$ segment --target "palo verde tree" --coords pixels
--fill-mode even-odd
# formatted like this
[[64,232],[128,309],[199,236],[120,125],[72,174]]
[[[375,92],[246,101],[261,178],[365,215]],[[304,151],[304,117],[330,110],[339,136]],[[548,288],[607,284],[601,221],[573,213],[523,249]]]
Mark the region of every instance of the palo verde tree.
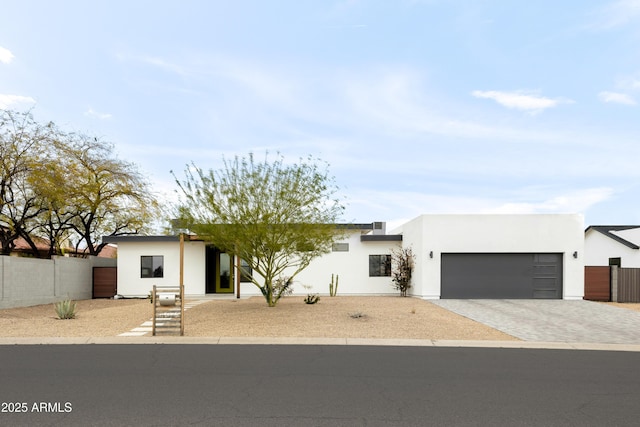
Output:
[[224,160],[222,169],[205,171],[193,165],[186,168],[184,181],[176,180],[182,202],[178,209],[179,219],[190,230],[222,250],[242,258],[262,280],[252,276],[251,281],[261,290],[269,307],[275,306],[280,297],[285,293],[297,274],[309,265],[314,258],[330,251],[332,242],[338,237],[337,221],[345,208],[336,196],[338,189],[328,171],[328,165],[310,156],[288,165],[280,155],[276,160],[270,161],[267,153],[263,161],[257,161],[252,153],[247,157],[235,157],[233,161]]

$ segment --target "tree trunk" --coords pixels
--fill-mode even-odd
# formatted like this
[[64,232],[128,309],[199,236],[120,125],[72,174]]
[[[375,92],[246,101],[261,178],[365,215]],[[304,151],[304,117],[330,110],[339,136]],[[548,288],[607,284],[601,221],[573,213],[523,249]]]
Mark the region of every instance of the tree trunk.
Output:
[[260,288],[262,292],[269,307],[275,307],[276,303],[273,298],[273,289],[272,280],[265,278],[265,281],[264,285]]

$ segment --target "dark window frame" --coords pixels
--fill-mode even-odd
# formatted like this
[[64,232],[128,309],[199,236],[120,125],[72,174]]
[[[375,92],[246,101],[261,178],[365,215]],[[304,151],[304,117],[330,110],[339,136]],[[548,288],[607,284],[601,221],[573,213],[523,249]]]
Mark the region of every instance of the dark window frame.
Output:
[[332,252],[349,252],[350,248],[349,247],[349,243],[347,242],[337,242],[332,244]]
[[150,256],[146,255],[140,256],[140,278],[164,278],[164,255],[154,255]]
[[373,255],[369,255],[369,277],[391,277],[391,254],[375,254]]

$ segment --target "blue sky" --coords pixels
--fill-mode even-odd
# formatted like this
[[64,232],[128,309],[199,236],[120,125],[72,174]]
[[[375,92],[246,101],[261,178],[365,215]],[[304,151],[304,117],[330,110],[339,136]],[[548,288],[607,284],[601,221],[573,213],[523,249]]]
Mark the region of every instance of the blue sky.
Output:
[[397,223],[424,213],[584,213],[586,224],[640,224],[640,0],[494,1],[419,0],[127,1],[5,1],[0,16],[0,108],[31,109],[38,120],[55,122],[65,129],[85,132],[113,142],[120,157],[138,164],[160,193],[172,199],[174,186],[169,170],[180,173],[191,160],[203,168],[219,168],[223,156],[281,152],[290,162],[310,154],[327,161],[348,204],[344,221]]

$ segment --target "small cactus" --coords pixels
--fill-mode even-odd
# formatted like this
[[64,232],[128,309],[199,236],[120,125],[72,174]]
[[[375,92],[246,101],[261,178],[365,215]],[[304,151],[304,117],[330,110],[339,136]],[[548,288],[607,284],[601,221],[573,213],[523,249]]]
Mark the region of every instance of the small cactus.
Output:
[[336,274],[335,277],[335,283],[334,280],[334,274],[332,274],[331,283],[329,284],[330,296],[332,297],[336,296],[337,292],[339,277],[340,276]]

